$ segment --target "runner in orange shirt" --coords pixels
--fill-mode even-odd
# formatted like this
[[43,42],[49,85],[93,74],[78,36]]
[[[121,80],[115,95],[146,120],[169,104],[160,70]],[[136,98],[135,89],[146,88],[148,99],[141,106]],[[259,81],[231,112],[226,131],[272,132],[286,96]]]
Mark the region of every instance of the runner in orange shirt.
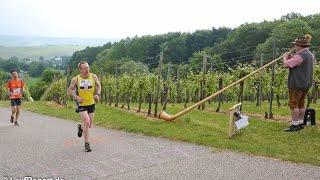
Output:
[[19,75],[16,69],[12,69],[14,70],[11,70],[11,79],[8,81],[7,86],[9,96],[11,100],[12,113],[10,118],[10,122],[13,123],[15,124],[13,125],[19,125],[18,121],[17,120],[19,116],[20,110],[21,100],[23,96],[24,84],[23,79],[22,81],[19,77]]

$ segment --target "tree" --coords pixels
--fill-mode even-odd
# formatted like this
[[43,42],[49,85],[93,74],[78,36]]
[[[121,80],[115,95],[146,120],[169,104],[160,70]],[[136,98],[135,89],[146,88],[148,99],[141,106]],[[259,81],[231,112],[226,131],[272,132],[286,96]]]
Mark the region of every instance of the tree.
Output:
[[311,45],[314,46],[319,46],[320,42],[320,13],[318,14],[309,16],[305,18],[305,20],[309,25],[313,31],[312,34],[311,32],[312,38]]
[[301,19],[292,19],[294,20],[286,21],[282,22],[279,24],[272,30],[271,35],[264,43],[258,45],[257,48],[257,54],[259,57],[262,52],[266,55],[267,59],[272,59],[273,46],[273,42],[275,41],[277,49],[280,51],[285,51],[290,47],[292,47],[291,43],[294,39],[298,37],[303,36],[306,34],[310,34],[312,31],[310,27],[307,23],[307,22]]
[[278,22],[265,22],[259,23],[249,23],[243,24],[237,28],[227,36],[229,37],[224,41],[214,46],[212,52],[217,54],[221,54],[222,60],[231,67],[238,62],[244,63],[249,62],[254,59],[255,50],[256,46],[264,42],[269,37],[271,32],[273,28]]
[[284,14],[281,18],[281,20],[287,20],[288,21],[289,20],[301,18],[303,17],[301,14],[293,12],[292,12],[290,13],[289,13],[285,15]]
[[142,63],[140,62],[135,62],[132,60],[129,61],[120,66],[120,72],[121,74],[126,73],[130,75],[135,74],[140,74],[147,73],[148,71],[148,67]]
[[186,62],[187,60],[187,56],[186,51],[187,53],[186,40],[186,34],[183,34],[178,37],[172,39],[168,41],[167,41],[161,45],[161,48],[164,53],[164,59],[168,62],[175,63],[173,64],[178,64],[182,62]]
[[186,40],[187,53],[187,57],[191,57],[194,52],[200,51],[207,47],[210,47],[219,42],[227,38],[227,36],[232,30],[229,28],[228,28],[223,27],[218,29],[212,28],[212,30],[198,30],[193,33],[187,35]]
[[17,57],[13,56],[14,57],[11,57],[7,60],[2,61],[0,65],[0,67],[3,71],[8,72],[9,72],[13,69],[22,70],[25,64],[26,63],[21,62]]
[[41,76],[41,80],[45,82],[50,83],[54,81],[55,80],[61,79],[62,77],[62,73],[61,75],[60,71],[56,71],[56,70],[46,68],[43,72]]
[[83,60],[85,60],[91,65],[96,59],[97,54],[103,50],[103,47],[99,46],[97,47],[87,47],[83,50],[75,52],[70,59],[69,64],[71,68],[71,70],[76,70],[77,68],[78,63]]
[[43,63],[32,61],[34,62],[31,62],[28,69],[29,69],[29,75],[32,77],[39,77],[41,75],[45,68],[42,64]]

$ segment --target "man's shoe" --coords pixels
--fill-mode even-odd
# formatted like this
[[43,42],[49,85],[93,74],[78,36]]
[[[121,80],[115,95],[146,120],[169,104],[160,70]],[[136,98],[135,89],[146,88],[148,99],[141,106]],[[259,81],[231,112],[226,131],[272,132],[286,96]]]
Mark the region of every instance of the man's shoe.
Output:
[[298,125],[292,125],[288,128],[284,129],[284,131],[297,131],[301,130],[300,126]]
[[299,124],[300,129],[304,129],[304,125],[303,124]]
[[78,124],[78,137],[82,137],[83,130],[82,129],[81,124]]
[[19,126],[19,123],[18,122],[14,122],[14,124],[15,126]]
[[85,152],[89,152],[92,151],[90,147],[90,146],[89,142],[85,142]]
[[10,122],[13,123],[14,119],[14,117],[12,115],[10,118]]

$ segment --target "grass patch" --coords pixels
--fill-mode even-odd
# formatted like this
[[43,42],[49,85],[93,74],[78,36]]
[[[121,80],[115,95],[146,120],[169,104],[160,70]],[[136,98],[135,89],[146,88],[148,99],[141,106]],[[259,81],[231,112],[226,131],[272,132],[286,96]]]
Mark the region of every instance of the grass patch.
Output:
[[[242,129],[233,139],[228,139],[228,116],[223,113],[216,113],[208,104],[208,110],[203,111],[199,110],[192,111],[175,122],[167,122],[160,120],[153,119],[130,112],[120,108],[115,108],[98,103],[95,118],[95,124],[103,127],[144,134],[146,135],[160,137],[189,142],[221,149],[227,149],[252,154],[280,159],[295,162],[306,163],[320,166],[320,133],[319,126],[315,127],[307,127],[302,131],[293,133],[289,133],[282,130],[288,126],[288,123],[283,121],[268,121],[250,116],[250,124],[246,129]],[[74,112],[75,108],[73,102],[68,102],[68,107],[61,107],[51,102],[27,102],[23,104],[23,108],[34,112],[76,121],[80,121],[78,114]],[[184,108],[180,104],[173,107],[169,105],[167,111],[170,114],[174,114]],[[244,105],[244,109],[253,113],[259,112],[254,106]],[[286,107],[275,109],[273,114],[289,112]],[[143,105],[143,111],[146,111],[147,105]],[[10,104],[7,102],[1,102],[0,105]],[[136,108],[136,104],[132,104],[131,107]]]
[[32,78],[27,78],[26,81],[26,85],[29,87],[34,86],[39,80],[40,82],[41,77],[30,77]]

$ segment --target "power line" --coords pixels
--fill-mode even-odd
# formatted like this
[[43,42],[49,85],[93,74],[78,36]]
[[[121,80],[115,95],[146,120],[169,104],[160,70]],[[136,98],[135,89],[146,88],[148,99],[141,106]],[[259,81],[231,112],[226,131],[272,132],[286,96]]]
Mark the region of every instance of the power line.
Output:
[[230,51],[220,54],[222,55],[234,53],[240,51],[245,51],[254,47],[257,47],[255,46],[251,46],[246,48],[236,50],[234,51]]

